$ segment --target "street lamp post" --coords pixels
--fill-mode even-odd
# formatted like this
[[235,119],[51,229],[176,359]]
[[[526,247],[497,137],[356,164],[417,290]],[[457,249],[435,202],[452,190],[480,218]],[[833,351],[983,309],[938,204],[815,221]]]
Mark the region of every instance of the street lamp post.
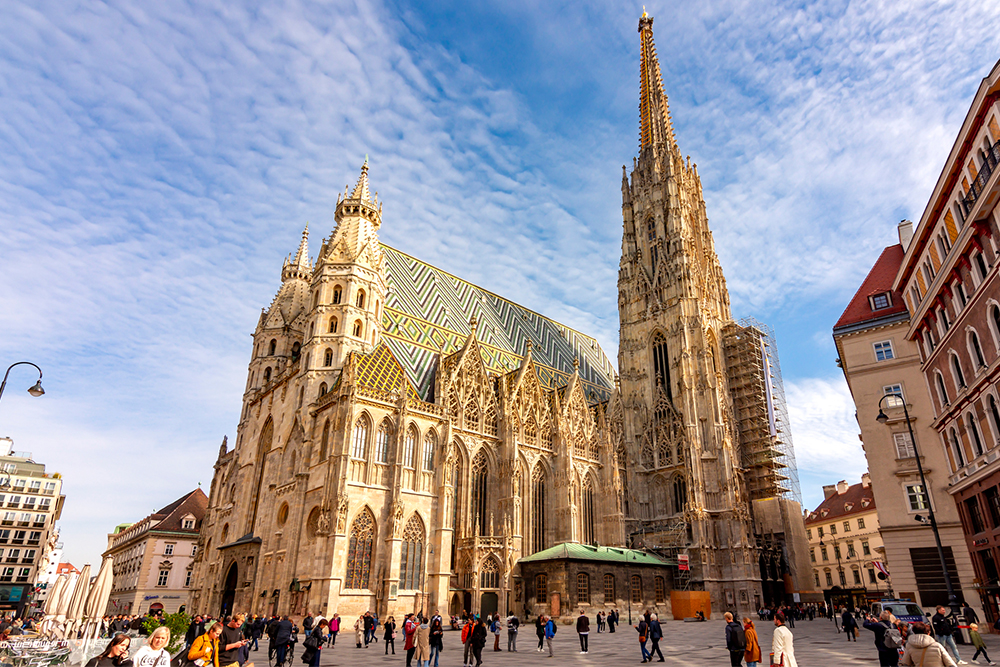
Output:
[[42,372],[39,366],[31,362],[21,361],[13,364],[8,367],[5,373],[2,383],[0,383],[0,397],[1,399],[6,385],[10,370],[19,365],[29,365],[35,368],[39,374],[38,379],[34,385],[27,390],[30,395],[34,397],[42,396],[45,392],[41,385]]
[[887,423],[889,418],[882,409],[883,404],[887,398],[892,397],[896,398],[902,406],[916,460],[922,490],[927,503],[927,507],[930,525],[932,529],[940,562],[944,577],[948,598],[949,606],[956,614],[959,608],[958,601],[947,565],[933,507],[931,503],[919,452],[905,401],[901,394],[894,393],[883,396],[878,405],[879,411],[876,420],[883,425]]

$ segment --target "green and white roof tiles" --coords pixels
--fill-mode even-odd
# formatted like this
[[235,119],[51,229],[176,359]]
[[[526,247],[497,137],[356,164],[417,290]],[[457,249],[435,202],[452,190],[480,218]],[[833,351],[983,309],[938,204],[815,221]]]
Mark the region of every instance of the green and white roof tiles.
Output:
[[614,367],[595,339],[572,329],[397,250],[382,244],[389,290],[382,320],[383,338],[422,398],[427,401],[432,395],[436,356],[440,353],[446,356],[461,349],[472,330],[470,322],[474,316],[477,321],[476,333],[486,370],[502,375],[518,370],[530,340],[533,346],[532,358],[542,385],[551,390],[566,385],[574,371],[574,359],[579,359],[579,371],[585,395],[592,404],[609,400],[614,384]]

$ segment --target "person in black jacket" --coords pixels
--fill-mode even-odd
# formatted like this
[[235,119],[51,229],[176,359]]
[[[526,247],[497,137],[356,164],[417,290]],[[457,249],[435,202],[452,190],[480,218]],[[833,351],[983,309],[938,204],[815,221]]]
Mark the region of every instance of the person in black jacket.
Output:
[[589,634],[590,628],[589,619],[586,615],[585,611],[581,610],[576,622],[576,629],[578,633],[581,647],[581,654],[588,654]]
[[642,664],[651,661],[651,656],[646,647],[646,643],[648,639],[648,625],[646,622],[645,617],[641,616],[639,618],[639,623],[635,626],[638,633],[642,656]]
[[545,621],[543,615],[539,615],[536,620],[536,633],[538,640],[538,646],[536,650],[538,652],[544,651],[544,633]]
[[727,623],[725,628],[726,640],[726,647],[730,654],[731,664],[734,667],[739,667],[742,663],[746,646],[746,639],[742,624],[734,620],[734,616],[731,612],[727,612],[723,615]]
[[849,642],[852,640],[857,641],[856,634],[857,622],[853,615],[848,608],[845,607],[842,616],[842,630],[847,634]]
[[476,658],[476,667],[481,667],[482,663],[482,651],[486,643],[487,631],[483,620],[480,616],[476,622],[471,639],[473,656]]
[[659,641],[663,638],[662,627],[658,621],[658,617],[656,614],[652,614],[649,624],[649,637],[651,641],[650,660],[651,661],[654,654],[659,655],[658,662],[664,662],[664,658],[661,650],[659,646]]

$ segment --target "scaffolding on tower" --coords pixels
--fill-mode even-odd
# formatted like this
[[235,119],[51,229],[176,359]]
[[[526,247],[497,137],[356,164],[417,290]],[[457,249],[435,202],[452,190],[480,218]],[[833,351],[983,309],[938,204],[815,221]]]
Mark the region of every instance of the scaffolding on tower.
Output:
[[773,497],[790,497],[801,504],[802,500],[784,390],[773,330],[767,325],[750,318],[745,318],[726,327],[724,334],[727,376],[739,433],[740,457],[746,473],[747,490],[752,500]]

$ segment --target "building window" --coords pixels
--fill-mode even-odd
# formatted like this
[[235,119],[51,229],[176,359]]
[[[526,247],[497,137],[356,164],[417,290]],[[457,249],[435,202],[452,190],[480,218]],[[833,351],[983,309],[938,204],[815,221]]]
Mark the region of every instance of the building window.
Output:
[[839,569],[839,580],[840,584],[842,587],[847,585],[845,573],[843,569]]
[[810,549],[810,552],[811,562],[815,563],[816,562],[816,558],[815,549]]
[[265,383],[266,383],[270,382],[271,378],[271,374],[272,372],[270,367],[266,367],[264,372],[263,377]]
[[974,262],[979,271],[980,282],[984,281],[988,274],[989,270],[982,252],[980,252],[975,255]]
[[960,304],[963,308],[967,305],[967,301],[968,301],[963,281],[959,280],[955,285],[955,292],[958,296]]
[[890,398],[885,401],[887,407],[902,407],[904,395],[902,389],[901,384],[894,384],[890,385],[883,386],[883,396],[895,396],[894,398]]
[[324,366],[327,367],[332,366],[333,358],[333,352],[331,348],[327,348],[324,353]]
[[865,522],[864,518],[858,518],[857,521],[859,530],[861,530],[865,528]]
[[906,433],[894,433],[893,436],[897,455],[897,459],[909,459],[915,457],[915,452],[912,441],[908,432]]
[[834,557],[839,561],[841,557],[841,550],[839,545],[834,545]]
[[159,573],[156,586],[163,587],[167,585],[169,573],[169,570],[161,569]]
[[928,499],[921,484],[906,485],[906,490],[910,511],[920,511],[928,509],[929,505]]
[[329,323],[329,333],[333,334],[337,333],[338,325],[338,321],[336,317],[331,317]]
[[888,292],[884,292],[871,297],[872,310],[877,310],[887,308],[891,305],[890,295]]
[[830,534],[833,535],[837,534],[837,531],[836,524],[831,524],[829,528],[830,530]]
[[981,456],[984,452],[983,445],[977,421],[972,413],[966,414],[966,421],[967,429],[971,435],[975,451],[977,456]]
[[843,524],[843,529],[845,533],[851,531],[850,522],[848,521],[844,521]]
[[339,285],[334,287],[332,303],[336,305],[341,303],[342,294],[342,290]]
[[821,549],[821,556],[823,561],[827,561],[829,560],[827,548],[826,546],[822,546]]
[[632,603],[642,603],[642,584],[640,575],[631,575],[631,595]]
[[853,579],[855,585],[862,585],[862,581],[859,569],[852,569]]
[[354,436],[354,441],[352,451],[352,457],[358,459],[366,459],[367,455],[368,421],[363,415],[357,421],[355,425]]
[[411,426],[407,432],[407,436],[404,443],[403,462],[404,467],[415,468],[416,464],[415,458],[417,434],[415,429]]
[[872,568],[867,568],[869,583],[872,584],[877,584],[877,579],[875,570]]
[[376,447],[375,458],[376,462],[384,464],[388,462],[389,428],[387,422],[383,421],[378,430],[376,438]]
[[605,604],[611,603],[615,603],[615,578],[613,574],[604,574],[604,600]]
[[956,458],[956,468],[960,468],[965,465],[963,449],[956,430],[953,426],[950,430],[951,439],[953,448],[953,452]]
[[664,603],[665,599],[665,582],[663,577],[657,576],[654,579],[654,587],[655,601],[658,605]]
[[423,469],[429,472],[433,470],[434,450],[436,439],[433,432],[428,432],[425,438],[424,445]]
[[852,558],[856,556],[856,554],[853,542],[847,542],[847,557]]
[[197,554],[198,550],[198,546],[199,545],[196,544],[192,545],[191,556],[193,557]]
[[982,533],[985,529],[985,527],[977,497],[973,497],[965,500],[966,511],[969,518],[969,523],[972,534]]
[[363,332],[363,328],[361,320],[356,320],[353,331],[353,336],[361,339]]
[[590,587],[588,574],[584,573],[578,573],[577,578],[577,604],[590,604]]
[[539,462],[536,466],[532,476],[532,512],[531,553],[535,553],[544,549],[545,541],[546,495],[546,475],[543,467]]
[[830,588],[833,584],[831,573],[832,572],[827,571],[825,574],[826,585]]
[[189,569],[186,572],[184,587],[190,587],[191,582],[193,573],[193,571]]
[[174,544],[166,544],[164,548],[164,555],[173,555],[174,548]]
[[193,530],[195,526],[195,519],[184,519],[182,523],[182,529],[187,530]]
[[268,351],[269,356],[274,356],[276,352],[276,341],[277,340],[273,339],[270,341],[269,348],[269,353]]
[[815,584],[818,589],[821,585],[819,574],[819,573],[814,571],[814,574]]
[[324,382],[325,383],[321,383],[319,390],[319,395],[320,397],[325,396],[328,392],[328,387],[326,383]]
[[812,532],[811,528],[807,528],[806,530],[807,534],[807,539],[810,540],[812,539]]
[[819,538],[823,538],[824,536],[824,529],[822,526],[818,526],[820,527],[817,527],[817,533]]
[[[422,568],[422,560],[425,537],[423,524],[418,515],[414,514],[407,523],[402,538],[399,584],[400,589],[415,590],[420,588]],[[482,571],[485,575],[486,566]]]
[[965,388],[966,384],[958,355],[954,353],[950,354],[951,360],[952,368],[956,383],[959,388]]
[[538,574],[535,578],[536,600],[536,604],[546,604],[548,599],[547,586],[547,576],[544,574]]
[[[654,381],[663,391],[668,399],[672,399],[672,390],[669,371],[669,358],[666,340],[662,333],[658,332],[653,336],[652,346]],[[654,393],[657,387],[654,387]]]
[[357,295],[356,302],[357,308],[364,308],[365,300],[365,294],[363,290],[359,290]]
[[986,490],[984,494],[986,501],[987,508],[989,513],[991,524],[993,528],[1000,528],[1000,492],[995,485]]
[[352,525],[350,535],[346,578],[345,579],[347,589],[365,589],[369,588],[371,564],[375,533],[375,519],[367,507],[354,521]]
[[894,359],[891,341],[883,341],[874,344],[875,355],[877,361],[889,360]]

